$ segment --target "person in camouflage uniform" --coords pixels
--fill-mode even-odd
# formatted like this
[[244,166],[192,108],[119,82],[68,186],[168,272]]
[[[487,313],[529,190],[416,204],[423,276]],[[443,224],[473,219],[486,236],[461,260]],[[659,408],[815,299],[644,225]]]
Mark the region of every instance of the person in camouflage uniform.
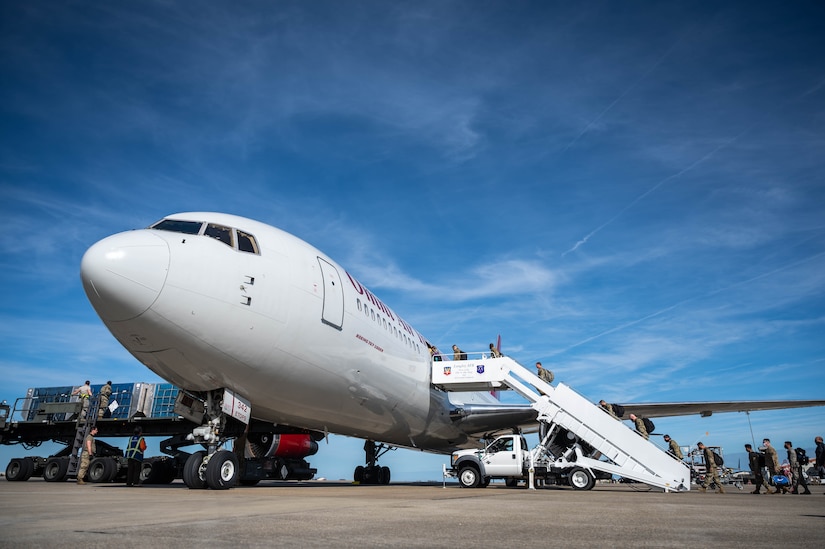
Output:
[[703,455],[706,466],[705,478],[700,487],[700,492],[706,492],[708,486],[712,483],[716,484],[718,493],[725,493],[720,479],[718,473],[713,453],[711,449],[705,446],[702,442],[698,442],[697,446],[703,453]]
[[102,419],[108,407],[109,402],[112,391],[112,381],[107,381],[105,385],[101,388],[99,393],[98,414],[98,419]]
[[795,494],[799,494],[799,486],[803,487],[804,489],[803,495],[810,495],[811,493],[806,482],[802,467],[804,465],[799,462],[791,441],[785,441],[784,446],[787,451],[788,460],[792,477],[791,482],[792,488],[791,493]]
[[608,403],[604,400],[600,400],[599,402],[599,406],[606,412],[611,416],[616,419],[619,419],[615,412],[614,411],[612,405]]
[[630,414],[629,419],[634,423],[636,432],[640,435],[647,440],[649,440],[649,435],[645,426],[643,418],[634,414]]
[[668,434],[663,435],[663,439],[668,443],[669,447],[667,453],[671,455],[675,458],[679,460],[683,460],[683,455],[679,446],[677,442],[671,438]]
[[[765,464],[768,469],[771,481],[772,481],[773,477],[779,474],[780,466],[776,450],[771,445],[770,439],[766,438],[763,441],[765,460]],[[774,494],[783,493],[788,493],[787,487],[783,486],[776,486]]]
[[96,451],[95,437],[98,431],[97,427],[94,426],[84,440],[79,468],[77,474],[77,484],[85,484],[84,478],[88,470],[90,462]]

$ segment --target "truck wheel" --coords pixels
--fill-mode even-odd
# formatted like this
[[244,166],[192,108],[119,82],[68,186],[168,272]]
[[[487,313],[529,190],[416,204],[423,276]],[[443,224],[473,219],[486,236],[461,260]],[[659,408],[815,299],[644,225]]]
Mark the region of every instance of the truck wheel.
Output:
[[159,463],[157,469],[155,466],[155,462],[152,460],[146,460],[141,463],[141,467],[139,475],[139,480],[140,484],[158,484],[159,481],[161,465]]
[[197,451],[188,458],[184,466],[182,474],[184,482],[189,489],[202,489],[206,488],[206,481],[201,475],[201,466],[205,455],[205,451]]
[[13,458],[9,463],[6,469],[6,479],[9,481],[24,481],[31,477],[33,467],[33,463],[30,458]]
[[480,480],[480,475],[478,470],[472,466],[463,466],[459,472],[458,479],[462,487],[469,488],[474,488],[479,486]]
[[575,467],[570,473],[568,478],[569,484],[576,490],[589,490],[593,488],[595,481],[592,475],[587,470],[580,467]]
[[219,490],[225,490],[237,484],[239,470],[239,465],[238,460],[234,453],[227,450],[222,450],[215,453],[210,459],[206,468],[206,481],[209,488]]
[[116,473],[117,472],[115,463],[112,459],[105,457],[99,457],[92,460],[89,466],[88,475],[89,481],[95,483],[106,483],[111,481]]
[[46,482],[59,482],[65,480],[68,469],[69,462],[68,458],[53,458],[48,459],[44,468],[43,477]]

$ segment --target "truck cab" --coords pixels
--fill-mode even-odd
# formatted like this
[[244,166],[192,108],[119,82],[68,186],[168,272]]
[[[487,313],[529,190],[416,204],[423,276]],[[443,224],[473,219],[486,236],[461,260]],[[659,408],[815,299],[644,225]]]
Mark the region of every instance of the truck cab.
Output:
[[462,486],[467,487],[487,486],[491,478],[519,479],[524,477],[529,466],[529,451],[525,438],[520,434],[499,436],[482,450],[464,450],[456,452],[452,455],[452,469],[457,472],[457,476]]

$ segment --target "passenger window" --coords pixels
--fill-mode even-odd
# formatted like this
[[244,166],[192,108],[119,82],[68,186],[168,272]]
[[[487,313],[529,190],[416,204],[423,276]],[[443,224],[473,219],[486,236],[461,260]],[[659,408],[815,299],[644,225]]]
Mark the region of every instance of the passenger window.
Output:
[[203,235],[217,239],[231,247],[233,246],[232,239],[232,232],[230,228],[215,224],[209,223]]
[[238,245],[238,249],[241,251],[250,253],[259,254],[259,251],[255,237],[249,234],[239,230],[237,230]]

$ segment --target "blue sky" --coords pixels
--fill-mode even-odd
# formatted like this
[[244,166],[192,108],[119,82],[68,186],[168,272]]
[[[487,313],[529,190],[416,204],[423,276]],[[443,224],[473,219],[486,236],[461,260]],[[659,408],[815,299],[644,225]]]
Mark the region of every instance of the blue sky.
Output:
[[[483,349],[501,333],[505,353],[528,365],[540,359],[562,380],[590,398],[624,402],[825,398],[825,41],[822,3],[570,2],[124,2],[108,3],[11,1],[0,4],[0,205],[6,237],[1,240],[0,398],[12,401],[34,386],[159,380],[115,343],[86,300],[78,277],[80,257],[91,244],[110,234],[147,225],[175,211],[214,210],[252,217],[290,231],[328,253],[440,348]],[[680,444],[722,444],[731,454],[755,436],[813,447],[813,436],[825,434],[825,409],[751,413],[737,414],[657,420]],[[360,441],[334,436],[311,461],[324,478],[348,478],[363,455]],[[386,457],[396,479],[439,479],[442,458],[399,449]],[[23,449],[2,447],[2,465]]]

